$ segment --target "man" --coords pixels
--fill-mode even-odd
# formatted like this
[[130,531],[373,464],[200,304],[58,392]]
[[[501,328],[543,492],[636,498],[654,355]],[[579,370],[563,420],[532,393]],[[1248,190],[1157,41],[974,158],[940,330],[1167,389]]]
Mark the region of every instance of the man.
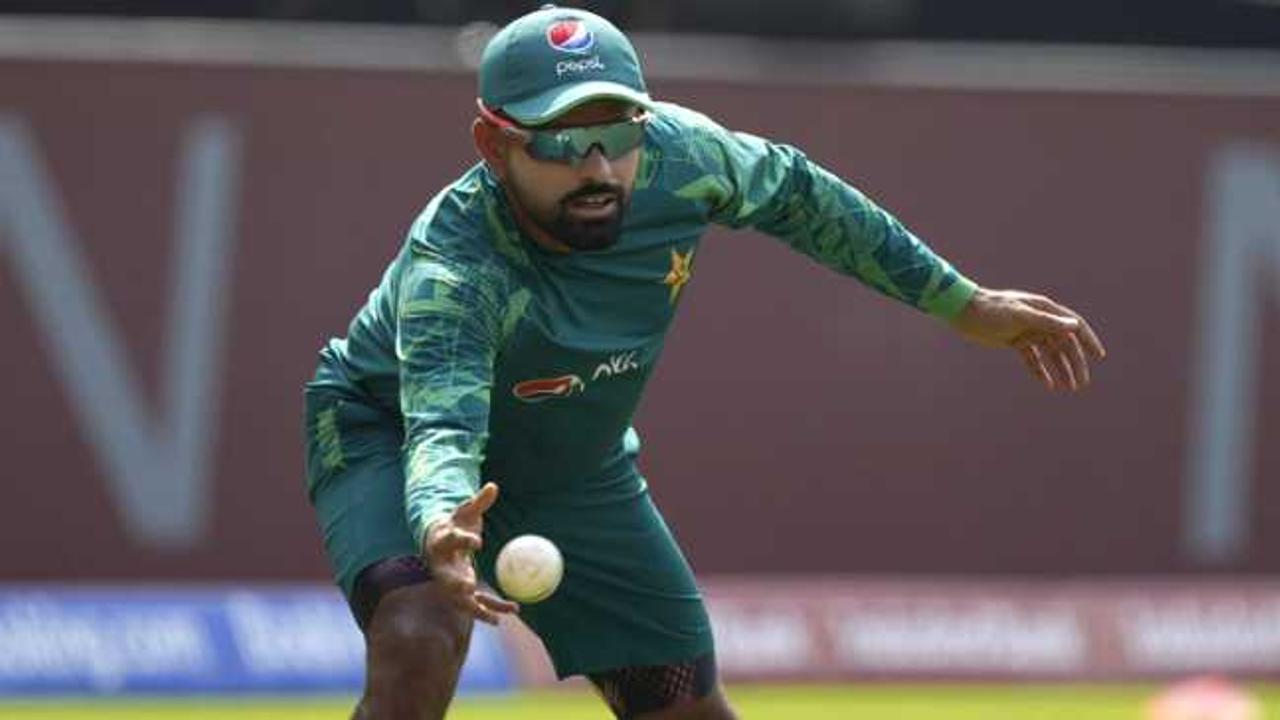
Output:
[[1019,352],[1032,373],[1050,388],[1080,389],[1089,383],[1089,357],[1102,358],[1103,347],[1082,318],[1044,296],[984,289],[967,280],[867,198],[790,147],[727,131],[699,113],[649,98],[635,53],[619,30],[592,13],[547,7],[513,21],[493,38],[483,55],[473,139],[482,161],[433,198],[412,226],[407,241],[343,339],[330,342],[307,393],[309,487],[335,574],[368,641],[367,687],[355,714],[361,718],[440,718],[452,696],[474,618],[493,623],[518,607],[478,587],[476,570],[492,586],[494,555],[507,539],[526,532],[544,535],[560,546],[567,567],[561,587],[548,600],[519,608],[520,617],[542,638],[559,676],[586,675],[620,718],[733,718],[717,679],[710,626],[690,569],[652,502],[635,464],[639,443],[630,421],[690,274],[699,238],[710,223],[759,229],[826,264],[943,320],[967,339]]

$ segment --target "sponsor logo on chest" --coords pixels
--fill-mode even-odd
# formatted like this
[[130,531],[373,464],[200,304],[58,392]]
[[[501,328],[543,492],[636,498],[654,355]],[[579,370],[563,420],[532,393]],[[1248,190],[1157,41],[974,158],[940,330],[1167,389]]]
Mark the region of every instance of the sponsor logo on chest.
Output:
[[605,362],[598,364],[592,375],[592,381],[602,378],[610,378],[640,369],[636,351],[625,352],[610,356]]
[[527,403],[536,403],[555,398],[565,398],[585,393],[589,383],[603,382],[616,377],[636,372],[642,367],[638,357],[638,351],[628,351],[609,355],[604,361],[597,364],[588,381],[577,374],[566,374],[549,378],[539,378],[518,382],[512,388],[512,394],[518,399]]
[[533,403],[553,398],[560,398],[582,393],[585,389],[585,383],[578,375],[570,374],[552,378],[541,378],[523,381],[514,385],[512,391],[514,396],[523,401]]

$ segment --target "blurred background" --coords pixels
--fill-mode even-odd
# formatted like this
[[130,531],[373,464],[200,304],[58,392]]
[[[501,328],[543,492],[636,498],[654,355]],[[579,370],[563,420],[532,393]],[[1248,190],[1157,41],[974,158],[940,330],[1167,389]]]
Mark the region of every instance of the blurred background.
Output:
[[[619,1],[579,4],[611,18],[634,37],[654,96],[695,107],[731,127],[790,143],[865,191],[981,284],[1045,291],[1089,316],[1111,351],[1083,395],[1049,394],[1027,378],[1016,356],[967,346],[933,320],[886,300],[753,232],[711,231],[638,420],[644,474],[707,589],[723,674],[754,717],[1179,717],[1147,700],[1171,685],[1225,717],[1261,717],[1280,680],[1280,390],[1280,254],[1280,2],[1273,0],[1033,3],[998,0],[795,0],[785,3]],[[429,197],[476,161],[468,139],[479,51],[498,26],[539,4],[510,0],[6,1],[0,12],[0,398],[0,714],[239,716],[266,701],[265,716],[342,717],[361,684],[363,644],[329,578],[302,477],[301,391],[324,339],[341,334]],[[515,624],[477,633],[457,717],[541,717],[520,702],[536,697],[554,717],[604,716],[579,683],[547,699],[551,678],[535,641]]]

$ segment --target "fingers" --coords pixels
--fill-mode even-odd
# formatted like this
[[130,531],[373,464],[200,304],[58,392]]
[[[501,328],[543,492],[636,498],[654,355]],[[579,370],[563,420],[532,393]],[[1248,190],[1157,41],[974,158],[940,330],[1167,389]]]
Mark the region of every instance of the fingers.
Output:
[[476,594],[476,583],[473,573],[464,571],[456,572],[444,568],[435,570],[435,582],[438,582],[448,597],[463,611],[476,615],[474,595]]
[[455,525],[451,524],[442,527],[432,539],[432,550],[435,555],[451,555],[455,553],[471,554],[480,550],[483,545],[482,537],[477,533],[466,530]]
[[520,608],[518,604],[499,598],[483,591],[475,590],[475,585],[473,581],[470,586],[457,596],[463,608],[479,620],[491,625],[498,625],[501,615],[516,614]]
[[513,614],[518,612],[520,607],[517,603],[483,592],[476,592],[475,597],[476,601],[487,609],[494,612],[504,614]]
[[1038,308],[1074,318],[1078,323],[1078,327],[1073,329],[1090,355],[1099,360],[1105,358],[1106,350],[1097,334],[1086,320],[1077,312],[1046,297],[1037,295],[1031,295],[1025,298],[1026,302]]
[[474,590],[475,584],[472,582],[451,588],[451,592],[458,606],[464,611],[472,615],[477,619],[491,625],[497,625],[499,621],[499,616],[497,611],[488,607],[479,600],[481,593]]
[[497,500],[498,494],[498,488],[495,483],[489,482],[484,485],[474,496],[461,504],[454,510],[453,515],[455,522],[471,525],[479,522],[485,512],[489,510]]
[[1101,360],[1106,357],[1106,351],[1100,339],[1088,323],[1081,318],[1081,327],[1079,333],[1082,337],[1084,346],[1094,358]]
[[1051,359],[1050,367],[1055,372],[1055,384],[1061,389],[1079,390],[1080,386],[1069,355],[1064,349],[1064,342],[1059,338],[1052,338],[1049,343],[1050,349],[1048,354]]
[[1106,357],[1106,351],[1096,332],[1079,313],[1046,297],[1037,295],[1028,295],[1023,298],[1026,303],[1040,310],[1076,320],[1076,326],[1068,331],[1048,331],[1048,337],[1034,337],[1033,342],[1038,346],[1040,358],[1045,361],[1047,369],[1054,373],[1057,387],[1079,390],[1091,384],[1092,379],[1089,358],[1100,360]]
[[1067,390],[1078,391],[1088,384],[1090,375],[1087,362],[1078,341],[1073,341],[1075,336],[1069,335],[1065,338],[1048,335],[1028,336],[1016,345],[1018,351],[1029,371],[1050,390]]
[[494,625],[498,624],[501,615],[518,613],[519,604],[498,597],[478,589],[473,570],[442,569],[436,573],[436,580],[459,607],[481,621]]
[[499,624],[500,618],[499,614],[495,611],[488,608],[479,601],[480,593],[476,593],[467,598],[466,607],[474,616],[477,619],[488,624],[496,626]]
[[1091,384],[1091,373],[1083,345],[1078,334],[1073,333],[1068,336],[1065,344],[1064,355],[1068,360],[1079,390]]
[[1053,377],[1046,366],[1041,354],[1033,343],[1026,342],[1017,346],[1018,351],[1029,371],[1050,390],[1056,389]]

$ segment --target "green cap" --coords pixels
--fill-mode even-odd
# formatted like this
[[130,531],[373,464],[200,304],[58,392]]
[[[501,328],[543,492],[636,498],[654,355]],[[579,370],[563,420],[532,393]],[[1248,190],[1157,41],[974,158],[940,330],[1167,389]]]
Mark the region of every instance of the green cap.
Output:
[[522,16],[501,29],[488,43],[483,53],[479,75],[480,100],[490,109],[501,110],[521,124],[528,125],[543,124],[589,100],[608,98],[624,100],[648,108],[653,106],[644,82],[637,53],[622,32],[604,18],[583,10],[544,5],[541,9]]

